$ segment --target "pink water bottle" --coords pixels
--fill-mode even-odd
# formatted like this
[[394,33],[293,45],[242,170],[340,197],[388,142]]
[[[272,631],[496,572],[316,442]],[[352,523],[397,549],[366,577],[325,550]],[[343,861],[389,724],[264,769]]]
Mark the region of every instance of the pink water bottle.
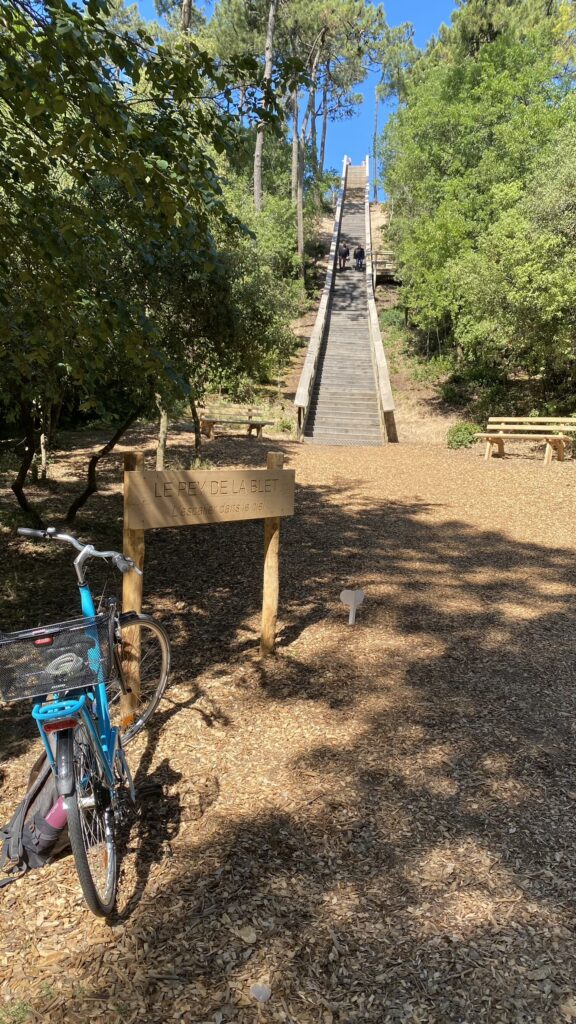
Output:
[[60,831],[67,823],[67,811],[64,802],[64,797],[60,796],[57,801],[45,817],[45,821],[52,827]]

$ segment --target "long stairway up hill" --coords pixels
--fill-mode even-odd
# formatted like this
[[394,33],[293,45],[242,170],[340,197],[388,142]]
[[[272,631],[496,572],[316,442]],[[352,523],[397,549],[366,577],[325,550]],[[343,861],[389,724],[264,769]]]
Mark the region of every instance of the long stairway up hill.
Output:
[[348,243],[351,256],[346,271],[337,271],[304,435],[304,442],[331,445],[380,445],[384,443],[369,328],[366,273],[355,270],[351,252],[360,242],[366,250],[365,209],[366,167],[362,165],[348,168],[341,223],[340,238]]

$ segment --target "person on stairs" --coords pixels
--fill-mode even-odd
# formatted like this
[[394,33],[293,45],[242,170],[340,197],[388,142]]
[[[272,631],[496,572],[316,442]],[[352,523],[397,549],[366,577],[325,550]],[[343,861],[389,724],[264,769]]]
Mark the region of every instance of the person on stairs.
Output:
[[339,246],[338,254],[339,258],[339,267],[341,271],[345,270],[347,261],[349,257],[349,250],[348,246],[345,242],[341,242]]
[[355,270],[362,270],[365,256],[365,251],[362,245],[358,244],[354,250],[353,255],[355,262]]

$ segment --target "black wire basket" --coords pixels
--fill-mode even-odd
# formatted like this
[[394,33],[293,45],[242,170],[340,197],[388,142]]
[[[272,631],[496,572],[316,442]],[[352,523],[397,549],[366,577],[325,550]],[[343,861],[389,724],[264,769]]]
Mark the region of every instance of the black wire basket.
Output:
[[0,698],[6,702],[43,697],[49,694],[94,686],[101,678],[104,682],[110,678],[113,661],[113,613],[112,609],[92,617],[85,617],[8,634],[0,634]]

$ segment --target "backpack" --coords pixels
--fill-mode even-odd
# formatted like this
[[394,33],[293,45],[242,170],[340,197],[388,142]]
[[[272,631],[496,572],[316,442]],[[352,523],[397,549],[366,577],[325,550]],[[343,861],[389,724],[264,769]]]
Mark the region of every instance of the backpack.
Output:
[[0,889],[15,881],[31,869],[45,866],[52,858],[68,847],[69,843],[67,824],[58,829],[47,822],[46,817],[59,799],[55,781],[45,750],[32,766],[28,782],[27,792],[9,822],[0,829],[0,868],[9,873],[0,880]]

